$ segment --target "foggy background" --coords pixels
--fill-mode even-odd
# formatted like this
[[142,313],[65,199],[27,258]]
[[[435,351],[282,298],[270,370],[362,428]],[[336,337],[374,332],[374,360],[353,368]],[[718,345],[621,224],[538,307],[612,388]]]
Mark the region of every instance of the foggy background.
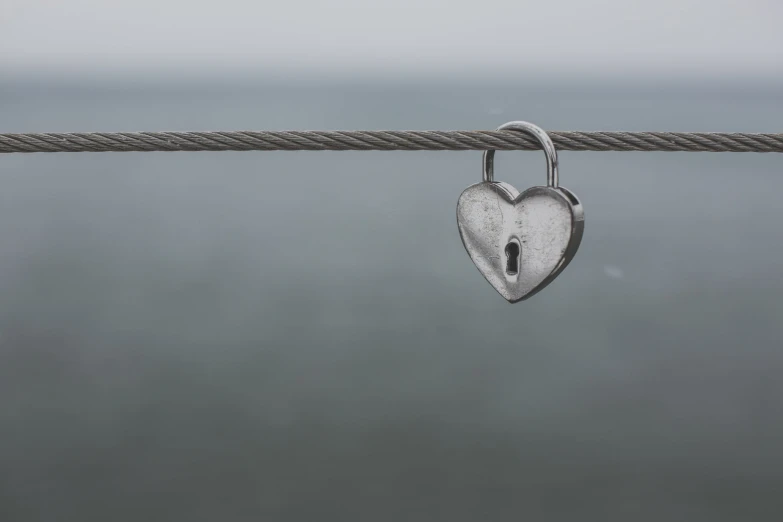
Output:
[[[782,157],[762,154],[561,152],[561,183],[581,197],[587,218],[584,240],[573,262],[546,290],[525,302],[509,306],[482,278],[461,246],[455,220],[455,204],[462,189],[481,179],[481,152],[229,152],[3,155],[0,169],[0,521],[428,520],[710,520],[780,520],[783,515],[783,299]],[[0,132],[285,129],[490,129],[519,118],[552,130],[645,130],[780,132],[783,119],[783,6],[774,0],[618,2],[392,1],[268,2],[0,0]],[[542,152],[498,153],[495,177],[523,189],[546,181]]]

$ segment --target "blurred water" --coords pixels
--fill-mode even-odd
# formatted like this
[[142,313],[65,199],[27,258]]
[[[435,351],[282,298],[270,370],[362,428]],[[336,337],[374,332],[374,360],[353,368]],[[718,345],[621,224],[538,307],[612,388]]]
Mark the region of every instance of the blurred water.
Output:
[[[527,302],[508,306],[480,276],[461,246],[453,213],[461,190],[480,179],[480,153],[322,153],[11,154],[0,159],[0,519],[5,520],[325,520],[629,520],[779,520],[783,511],[783,304],[781,204],[783,157],[757,154],[561,153],[561,179],[586,205],[586,236],[574,261],[548,289]],[[779,131],[783,113],[780,94],[760,92],[594,88],[553,86],[256,84],[212,87],[32,84],[0,83],[0,132],[149,130],[491,128],[511,119],[526,119],[549,129]],[[546,182],[542,153],[499,153],[495,176],[520,188]]]

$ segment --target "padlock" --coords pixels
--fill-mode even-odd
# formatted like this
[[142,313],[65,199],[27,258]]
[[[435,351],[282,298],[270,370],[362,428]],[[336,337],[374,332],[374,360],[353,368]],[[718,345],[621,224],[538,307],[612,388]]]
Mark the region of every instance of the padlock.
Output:
[[584,228],[584,214],[582,205],[574,193],[559,185],[557,152],[553,143],[545,131],[535,125],[521,121],[513,121],[500,126],[497,130],[513,130],[531,134],[541,143],[547,162],[547,186],[533,186],[521,193],[508,183],[494,181],[494,150],[485,151],[483,157],[483,181],[464,190],[460,196],[457,206],[457,222],[463,245],[477,268],[490,284],[506,299],[512,303],[527,299],[541,290],[554,280],[572,260],[580,244]]

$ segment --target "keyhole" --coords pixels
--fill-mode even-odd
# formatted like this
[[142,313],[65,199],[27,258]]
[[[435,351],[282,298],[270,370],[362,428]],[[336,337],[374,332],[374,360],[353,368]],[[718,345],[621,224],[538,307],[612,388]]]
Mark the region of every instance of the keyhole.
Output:
[[519,271],[519,262],[520,248],[519,244],[516,240],[512,240],[506,245],[505,249],[505,253],[507,257],[507,262],[506,271],[507,275],[517,275]]

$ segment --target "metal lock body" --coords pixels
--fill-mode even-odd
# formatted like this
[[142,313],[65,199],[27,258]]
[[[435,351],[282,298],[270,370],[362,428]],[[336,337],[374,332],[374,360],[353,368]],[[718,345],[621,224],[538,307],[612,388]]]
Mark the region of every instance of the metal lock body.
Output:
[[573,193],[559,185],[557,154],[554,145],[544,130],[530,123],[517,121],[505,124],[497,130],[515,130],[532,134],[542,143],[547,159],[547,186],[535,186],[521,193],[507,183],[494,181],[494,150],[485,151],[483,158],[483,181],[465,189],[458,200],[457,219],[460,235],[466,250],[478,269],[491,285],[508,301],[514,303],[528,298],[541,290],[557,277],[573,258],[580,244],[584,228],[584,214],[582,205]]

